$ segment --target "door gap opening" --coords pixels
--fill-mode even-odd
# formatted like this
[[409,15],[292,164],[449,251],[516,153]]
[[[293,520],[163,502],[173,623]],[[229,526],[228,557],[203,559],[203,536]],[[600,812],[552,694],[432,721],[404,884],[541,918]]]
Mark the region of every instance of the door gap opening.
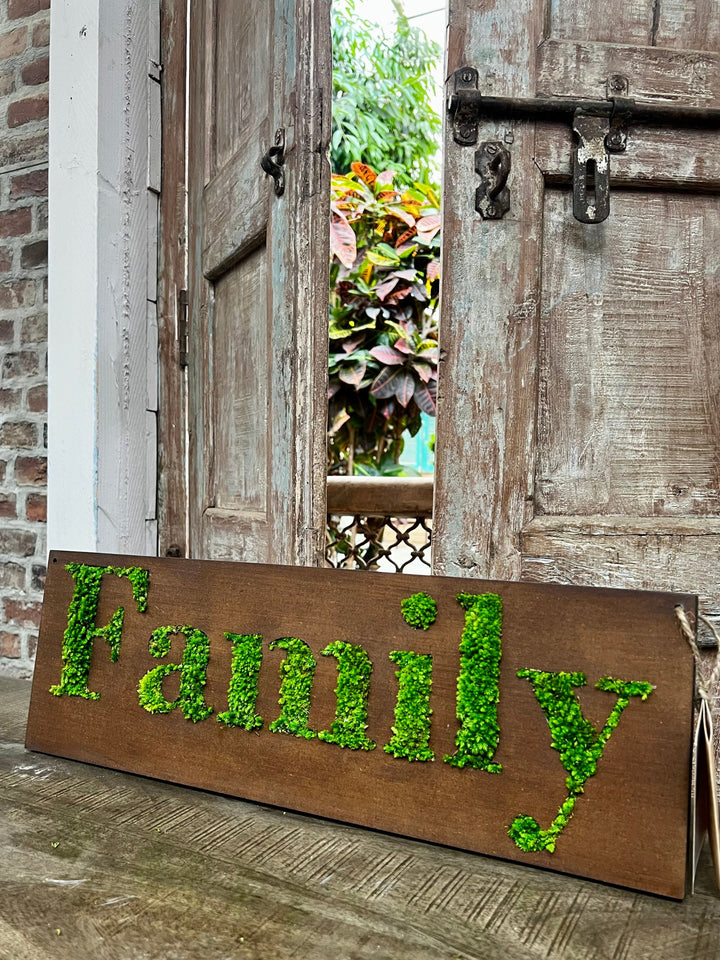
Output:
[[[396,557],[385,556],[389,520],[401,527],[394,532],[402,542],[404,522],[430,524],[437,388],[440,266],[440,194],[443,49],[433,38],[445,36],[445,9],[435,0],[335,0],[333,7],[333,119],[330,156],[333,175],[331,191],[331,260],[329,334],[328,474],[329,536],[335,545],[325,553],[331,564],[397,569]],[[343,506],[333,491],[358,487],[340,480],[361,477],[367,490],[376,489],[362,516]],[[341,510],[355,528],[344,539],[333,526],[333,510]],[[412,572],[429,572],[429,545],[408,563]],[[406,492],[422,490],[421,503],[412,507]],[[358,536],[365,538],[363,548],[357,548]]]

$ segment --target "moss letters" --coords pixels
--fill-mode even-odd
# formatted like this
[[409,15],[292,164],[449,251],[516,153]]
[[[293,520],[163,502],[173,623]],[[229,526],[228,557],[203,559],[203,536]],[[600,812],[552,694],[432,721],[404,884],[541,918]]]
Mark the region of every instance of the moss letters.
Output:
[[[361,641],[339,638],[323,645],[294,635],[271,640],[256,632],[226,632],[218,637],[230,662],[229,678],[213,688],[218,704],[216,734],[241,745],[245,736],[285,735],[309,742],[307,746],[293,745],[300,764],[307,751],[340,750],[372,753],[380,741],[384,747],[365,762],[384,763],[391,779],[410,764],[420,773],[439,756],[446,775],[472,795],[504,772],[500,716],[504,605],[500,594],[461,592],[441,609],[429,593],[418,592],[400,601],[388,623],[388,648],[374,663]],[[513,700],[512,682],[527,681],[540,708],[537,719],[550,728],[550,748],[558,753],[565,773],[564,795],[555,818],[544,828],[527,812],[504,824],[505,841],[528,853],[552,853],[574,815],[588,780],[596,775],[603,753],[631,700],[646,701],[654,689],[649,680],[630,681],[604,676],[594,682],[614,702],[600,730],[585,718],[576,691],[589,683],[583,671],[548,671],[529,667],[505,676],[502,705]],[[74,583],[62,642],[60,680],[49,688],[54,696],[97,700],[103,691],[91,689],[92,662],[102,651],[95,640],[105,640],[112,664],[123,660],[125,609],[120,605],[105,623],[97,623],[102,584],[113,576],[125,581],[144,625],[149,611],[150,573],[143,567],[68,563],[65,568]],[[199,625],[177,622],[144,631],[147,656],[163,661],[137,680],[135,709],[159,716],[175,713],[198,725],[216,711],[206,694],[213,653],[208,629],[198,614]],[[433,673],[443,650],[437,642],[439,611],[456,632],[454,722],[444,721],[443,729],[433,730],[434,706]],[[317,716],[329,717],[326,703],[320,712],[314,700],[318,670],[325,670],[324,690],[328,690],[328,661],[335,660],[335,714],[327,729],[318,729]],[[167,677],[179,673],[174,700],[169,698]],[[346,633],[361,632],[362,624],[338,624]],[[277,713],[267,726],[257,707]],[[379,673],[385,686],[376,696],[372,690]],[[401,649],[412,630],[412,649]],[[273,698],[266,696],[272,682]]]

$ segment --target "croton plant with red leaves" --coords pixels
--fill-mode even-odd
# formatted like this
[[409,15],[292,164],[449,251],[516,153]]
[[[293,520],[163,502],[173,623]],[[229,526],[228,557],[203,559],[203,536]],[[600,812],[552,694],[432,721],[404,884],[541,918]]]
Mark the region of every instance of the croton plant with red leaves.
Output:
[[351,173],[333,176],[331,200],[331,267],[328,448],[330,473],[392,475],[410,471],[399,466],[405,430],[414,435],[421,426],[421,412],[435,416],[438,360],[437,317],[440,265],[440,216],[438,195],[433,185],[416,183],[408,188],[394,185],[393,171],[377,173],[365,164],[353,163]]

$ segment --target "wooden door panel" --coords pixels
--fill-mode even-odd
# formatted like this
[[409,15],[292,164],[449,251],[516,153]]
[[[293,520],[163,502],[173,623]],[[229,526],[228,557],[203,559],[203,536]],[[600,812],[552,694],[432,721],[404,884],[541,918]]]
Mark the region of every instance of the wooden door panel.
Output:
[[258,175],[258,161],[272,140],[270,108],[271,5],[265,0],[256,0],[244,5],[241,16],[234,0],[216,0],[208,5],[206,25],[207,91],[204,103],[206,147],[203,194],[202,271],[210,280],[218,278],[249,250],[264,241],[270,206],[267,178]]
[[[610,215],[603,224],[581,224],[573,219],[570,188],[574,139],[570,121],[494,116],[479,120],[478,141],[500,141],[511,154],[510,209],[501,220],[485,220],[474,210],[476,146],[459,146],[446,125],[441,346],[433,550],[438,573],[698,591],[709,614],[720,610],[716,571],[720,548],[720,134],[708,124],[697,128],[629,122],[627,151],[610,157]],[[720,107],[720,9],[717,4],[611,0],[601,8],[584,0],[514,0],[502,5],[450,0],[448,74],[466,65],[478,69],[480,93],[496,96],[604,99],[613,73],[628,78],[630,98],[678,106]]]
[[[611,179],[614,187],[637,187],[720,193],[720,154],[717,149],[717,132],[707,130],[687,130],[677,131],[631,123],[628,127],[627,151],[610,159]],[[570,183],[571,165],[573,135],[568,126],[544,123],[537,126],[535,138],[534,160],[548,183]]]
[[[202,239],[202,273],[207,279],[214,280],[228,270],[241,258],[260,244],[264,243],[267,229],[269,200],[267,183],[257,180],[258,157],[253,154],[251,163],[240,162],[228,164],[211,182],[204,190],[205,221]],[[269,128],[267,124],[253,135],[253,143],[268,142],[267,136],[261,131]],[[236,210],[236,217],[227,217],[227,210]],[[242,197],[242,207],[238,199]]]
[[576,0],[572,4],[555,2],[550,5],[549,32],[553,38],[570,40],[578,39],[611,44],[622,38],[622,43],[662,47],[685,50],[700,50],[717,48],[720,37],[720,11],[714,0],[645,0],[628,0],[615,6],[606,5],[600,8],[594,0]]
[[[319,563],[324,528],[329,186],[328,142],[330,117],[322,109],[331,100],[330,0],[191,0],[191,52],[190,223],[190,543],[194,556],[264,562]],[[282,162],[286,188],[279,196],[261,166],[262,155],[276,143],[276,131],[283,131],[286,149]]]
[[645,46],[562,41],[548,39],[537,49],[537,94],[546,96],[601,97],[605,95],[607,78],[615,73],[625,76],[630,82],[629,97],[642,101],[661,100],[670,103],[682,103],[694,106],[717,107],[720,103],[720,57],[717,46],[691,51]]
[[538,468],[535,483],[535,512],[565,515],[694,516],[720,514],[720,345],[717,328],[720,300],[717,266],[720,259],[720,204],[715,196],[618,191],[613,194],[613,218],[590,230],[572,218],[572,195],[566,190],[545,191],[541,308],[540,393],[538,412]]
[[720,523],[717,518],[636,519],[625,516],[590,517],[545,517],[536,517],[521,533],[522,562],[520,575],[522,579],[537,582],[553,582],[587,586],[599,584],[620,588],[652,590],[680,589],[683,585],[697,595],[706,614],[718,616],[718,584],[717,571],[720,564]]
[[269,398],[268,370],[271,357],[271,346],[268,341],[267,306],[267,254],[265,246],[258,248],[222,277],[215,285],[214,319],[213,382],[220,385],[214,397],[214,505],[220,508],[237,510],[267,518],[269,424],[268,408]]
[[255,146],[257,154],[258,141],[253,138],[269,113],[271,78],[268,71],[271,49],[271,4],[266,0],[243,0],[241,16],[238,16],[238,0],[216,0],[214,24],[215,52],[213,114],[214,173],[222,169],[242,146]]

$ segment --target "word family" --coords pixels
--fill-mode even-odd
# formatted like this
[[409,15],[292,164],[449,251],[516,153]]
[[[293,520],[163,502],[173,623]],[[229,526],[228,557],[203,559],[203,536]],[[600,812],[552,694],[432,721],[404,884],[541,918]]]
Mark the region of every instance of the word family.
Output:
[[[295,636],[267,639],[255,632],[223,632],[223,641],[231,645],[231,665],[226,701],[220,709],[206,701],[206,682],[213,647],[207,633],[192,624],[168,624],[155,627],[149,635],[148,654],[162,661],[170,655],[173,637],[185,640],[180,662],[163,662],[137,679],[137,706],[154,715],[177,711],[194,724],[212,717],[225,728],[316,740],[351,751],[374,751],[379,743],[369,736],[369,700],[373,670],[372,658],[364,646],[339,639],[329,643],[318,654],[336,661],[335,716],[327,729],[314,730],[310,725],[313,688],[318,661],[308,641]],[[393,759],[425,765],[437,760],[459,770],[468,769],[502,777],[503,765],[496,759],[502,736],[498,717],[503,636],[503,599],[496,592],[457,592],[463,624],[457,648],[458,661],[455,712],[457,727],[453,752],[437,755],[431,746],[434,656],[426,650],[392,649],[386,655],[397,669],[393,724],[381,749]],[[569,822],[588,779],[595,775],[605,748],[631,701],[645,702],[654,689],[651,681],[602,676],[593,685],[614,700],[601,729],[584,717],[577,691],[588,683],[584,672],[546,671],[529,666],[516,672],[516,680],[529,682],[538,705],[537,717],[549,727],[551,748],[558,752],[565,772],[566,797],[547,829],[526,813],[515,816],[506,832],[517,847],[526,852],[554,851],[559,836]],[[62,644],[62,668],[58,682],[49,688],[53,695],[97,701],[102,694],[90,688],[91,663],[96,639],[107,642],[112,663],[122,658],[125,609],[119,606],[105,625],[97,622],[102,582],[108,576],[128,580],[138,613],[147,614],[151,572],[144,568],[70,563],[65,566],[75,583]],[[437,621],[438,605],[430,594],[420,591],[400,601],[401,619],[415,631],[417,649]],[[265,651],[281,651],[277,716],[266,719],[258,713],[258,689]],[[179,691],[175,699],[167,700],[162,683],[172,673],[179,673]]]

